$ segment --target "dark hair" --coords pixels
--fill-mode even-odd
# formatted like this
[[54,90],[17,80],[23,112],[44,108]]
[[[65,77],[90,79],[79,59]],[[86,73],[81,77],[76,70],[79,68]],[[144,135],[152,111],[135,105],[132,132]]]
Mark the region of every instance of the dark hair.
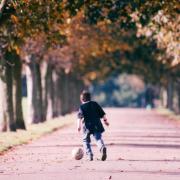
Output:
[[89,91],[85,90],[83,90],[81,94],[81,96],[80,96],[82,101],[86,102],[91,100],[91,95]]

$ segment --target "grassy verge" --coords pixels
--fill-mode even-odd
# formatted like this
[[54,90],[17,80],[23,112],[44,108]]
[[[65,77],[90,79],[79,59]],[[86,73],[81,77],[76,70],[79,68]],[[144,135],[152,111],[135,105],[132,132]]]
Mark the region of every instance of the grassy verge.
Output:
[[175,120],[179,120],[180,122],[180,115],[175,114],[174,112],[169,110],[165,108],[157,108],[157,110],[156,110],[158,114],[168,117],[170,119]]
[[0,133],[0,154],[15,146],[27,143],[32,140],[34,140],[44,135],[54,131],[68,125],[72,124],[74,120],[74,116],[71,114],[69,115],[68,115],[51,120],[48,121],[43,123],[31,125],[27,126],[27,130],[26,131],[22,130],[18,130],[17,132],[6,132]]

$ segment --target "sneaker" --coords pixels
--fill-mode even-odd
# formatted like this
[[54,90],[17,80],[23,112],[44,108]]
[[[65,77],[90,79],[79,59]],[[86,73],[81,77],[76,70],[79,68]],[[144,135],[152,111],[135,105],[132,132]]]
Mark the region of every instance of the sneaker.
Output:
[[87,157],[88,162],[89,161],[93,161],[93,156],[91,155]]
[[105,161],[107,157],[107,153],[106,150],[107,152],[106,147],[103,147],[102,151],[102,155],[101,160],[104,161]]

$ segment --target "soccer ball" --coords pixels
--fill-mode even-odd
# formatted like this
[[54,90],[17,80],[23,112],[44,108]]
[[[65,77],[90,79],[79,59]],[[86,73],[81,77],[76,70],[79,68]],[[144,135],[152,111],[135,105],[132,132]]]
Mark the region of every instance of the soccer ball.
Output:
[[76,160],[79,160],[83,158],[84,153],[82,149],[80,148],[74,148],[72,151],[72,158]]

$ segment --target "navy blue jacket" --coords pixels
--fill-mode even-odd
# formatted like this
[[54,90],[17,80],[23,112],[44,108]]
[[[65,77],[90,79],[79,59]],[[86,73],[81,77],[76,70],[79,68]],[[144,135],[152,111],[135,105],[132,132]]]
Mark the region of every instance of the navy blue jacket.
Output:
[[87,102],[82,104],[79,109],[78,116],[79,119],[83,119],[84,117],[83,124],[83,131],[84,133],[89,132],[89,133],[100,132],[104,132],[104,128],[101,122],[100,118],[102,118],[105,114],[105,113],[98,103],[97,103],[93,101],[89,101]]

